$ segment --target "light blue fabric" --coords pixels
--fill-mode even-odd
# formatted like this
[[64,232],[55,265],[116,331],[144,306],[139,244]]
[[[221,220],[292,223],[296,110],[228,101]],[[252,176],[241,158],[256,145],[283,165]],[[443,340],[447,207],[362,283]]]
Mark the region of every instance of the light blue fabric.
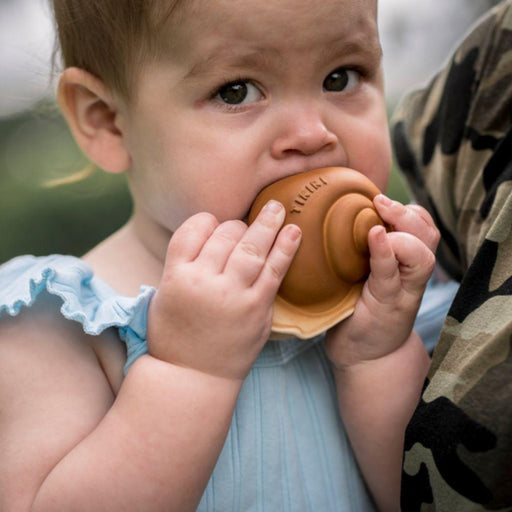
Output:
[[455,295],[459,287],[459,283],[451,280],[442,280],[437,278],[435,274],[428,283],[415,323],[414,328],[420,335],[429,353],[432,353],[437,343],[444,320]]
[[138,357],[147,352],[146,339],[146,317],[148,304],[155,291],[152,287],[142,287],[140,295],[134,298],[121,296],[103,282],[93,276],[92,269],[80,259],[71,256],[53,255],[45,257],[23,256],[14,259],[0,266],[0,316],[4,311],[12,316],[17,315],[22,307],[32,305],[43,290],[62,299],[61,312],[65,318],[81,322],[85,332],[92,335],[97,335],[110,327],[117,327],[121,338],[126,342],[128,354],[127,367]]
[[[225,445],[198,509],[202,512],[254,511],[269,512],[365,512],[374,510],[359,472],[338,414],[333,376],[323,348],[323,336],[310,340],[290,340],[267,343],[254,365],[243,386]],[[139,295],[134,298],[120,296],[102,281],[94,277],[88,265],[75,257],[54,255],[46,257],[21,256],[0,267],[0,314],[17,315],[22,307],[30,307],[43,291],[62,298],[61,314],[67,318],[81,323],[86,333],[96,335],[110,327],[117,327],[121,338],[126,342],[128,353],[126,371],[136,358],[147,352],[145,337],[147,308],[154,292],[151,287],[142,287]],[[443,300],[424,302],[424,312],[430,316],[427,324],[440,323],[445,315],[447,293],[442,292]]]

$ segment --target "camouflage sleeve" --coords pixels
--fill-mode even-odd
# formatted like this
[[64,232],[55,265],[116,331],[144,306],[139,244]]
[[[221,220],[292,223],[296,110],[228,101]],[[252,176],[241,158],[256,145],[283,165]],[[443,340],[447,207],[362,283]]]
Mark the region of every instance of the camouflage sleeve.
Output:
[[512,511],[512,141],[512,0],[501,3],[481,20],[465,38],[447,64],[426,87],[410,94],[403,100],[393,119],[393,140],[398,165],[404,173],[418,202],[431,212],[442,233],[442,242],[438,254],[440,263],[461,285],[450,309],[437,346],[422,398],[406,432],[402,490],[402,508],[404,512],[493,510]]

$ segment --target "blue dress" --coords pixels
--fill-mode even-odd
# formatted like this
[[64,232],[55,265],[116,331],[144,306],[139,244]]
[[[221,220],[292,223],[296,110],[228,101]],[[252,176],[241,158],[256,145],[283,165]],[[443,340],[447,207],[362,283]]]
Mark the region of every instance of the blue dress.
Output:
[[[323,336],[309,340],[294,339],[266,344],[243,385],[224,447],[198,508],[200,512],[254,511],[279,512],[365,512],[374,510],[351,450],[338,411],[333,376],[323,346]],[[133,298],[121,296],[94,275],[87,264],[75,257],[54,255],[46,257],[21,256],[0,267],[0,314],[16,315],[22,307],[29,307],[37,300],[43,300],[48,293],[62,299],[61,314],[67,319],[80,322],[87,334],[97,335],[107,328],[116,327],[127,348],[126,372],[136,359],[147,352],[145,337],[147,308],[155,289],[143,286],[139,295]]]

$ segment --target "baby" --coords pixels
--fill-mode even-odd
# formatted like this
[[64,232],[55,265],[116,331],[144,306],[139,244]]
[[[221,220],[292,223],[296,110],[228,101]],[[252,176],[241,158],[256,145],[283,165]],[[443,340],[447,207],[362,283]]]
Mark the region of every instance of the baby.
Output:
[[[379,226],[370,230],[371,273],[352,317],[314,340],[269,341],[274,297],[300,243],[301,233],[295,225],[283,225],[284,206],[271,200],[250,227],[243,222],[258,191],[283,177],[325,166],[345,166],[361,171],[384,192],[388,182],[391,158],[383,86],[376,0],[327,0],[314,4],[309,0],[132,0],[53,0],[65,66],[59,82],[58,101],[76,140],[89,159],[109,173],[127,173],[134,204],[133,216],[123,228],[80,259],[56,255],[43,258],[21,257],[6,264],[0,273],[0,304],[7,312],[0,324],[0,509],[8,512],[72,510],[217,511],[366,511],[397,508],[403,432],[380,420],[379,410],[387,407],[386,382],[401,380],[401,373],[372,373],[372,361],[390,353],[415,352],[414,362],[402,371],[425,375],[429,359],[412,327],[433,263],[438,234],[429,215],[419,207],[405,207],[380,195],[374,200],[379,213],[395,230],[389,234]],[[351,386],[382,379],[382,395],[369,395],[364,403],[350,403]],[[388,444],[368,454],[366,440],[375,428],[390,433]],[[375,423],[358,422],[358,408],[375,408]],[[393,475],[394,487],[382,487],[379,474]],[[365,477],[365,484],[351,451],[345,427]],[[419,383],[409,396],[420,396]]]

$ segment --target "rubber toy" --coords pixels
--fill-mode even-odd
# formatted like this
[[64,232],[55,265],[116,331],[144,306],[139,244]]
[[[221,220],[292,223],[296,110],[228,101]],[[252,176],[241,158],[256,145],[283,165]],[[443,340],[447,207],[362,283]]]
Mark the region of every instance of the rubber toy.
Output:
[[268,186],[259,193],[251,209],[248,220],[250,224],[269,199],[279,200],[286,209],[286,223],[294,223],[302,229],[302,241],[275,299],[271,339],[296,337],[304,339],[313,337],[338,323],[352,314],[369,272],[369,253],[367,241],[368,232],[374,225],[385,225],[373,206],[373,197],[381,192],[369,179],[355,170],[339,167],[331,167],[313,170],[287,177]]

